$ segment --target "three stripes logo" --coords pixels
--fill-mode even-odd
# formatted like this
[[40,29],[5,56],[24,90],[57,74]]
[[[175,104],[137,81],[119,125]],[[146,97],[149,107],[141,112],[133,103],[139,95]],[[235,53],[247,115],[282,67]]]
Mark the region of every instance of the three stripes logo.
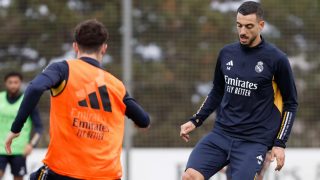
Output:
[[[108,91],[106,85],[105,85],[98,87],[98,93],[99,91],[100,98],[103,108],[104,111],[108,112],[112,112],[111,104]],[[91,108],[94,109],[101,109],[98,99],[98,95],[97,92],[93,92],[89,94],[88,95],[89,103]],[[89,107],[88,104],[86,97],[85,99],[79,101],[78,104],[79,106],[84,107]]]
[[233,60],[229,61],[226,65],[227,65],[227,70],[231,70],[231,67],[233,67]]

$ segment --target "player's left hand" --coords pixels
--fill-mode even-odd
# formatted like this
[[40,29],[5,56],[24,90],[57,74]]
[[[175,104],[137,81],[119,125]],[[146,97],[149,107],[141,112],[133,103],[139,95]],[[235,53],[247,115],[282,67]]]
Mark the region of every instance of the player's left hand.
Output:
[[24,151],[24,156],[26,156],[30,155],[33,149],[32,145],[31,144],[27,144]]
[[12,140],[20,135],[20,133],[16,133],[10,132],[7,137],[6,141],[5,142],[5,149],[7,153],[7,154],[11,155],[12,153],[11,148]]
[[277,147],[275,145],[272,149],[271,154],[271,161],[273,162],[276,157],[277,165],[275,169],[276,171],[280,171],[283,166],[284,166],[285,158],[285,149],[281,147]]
[[180,129],[181,127],[180,134],[180,138],[181,136],[183,140],[184,139],[187,143],[189,141],[190,137],[189,133],[195,129],[197,127],[190,121],[188,121],[188,122],[182,125],[181,125]]

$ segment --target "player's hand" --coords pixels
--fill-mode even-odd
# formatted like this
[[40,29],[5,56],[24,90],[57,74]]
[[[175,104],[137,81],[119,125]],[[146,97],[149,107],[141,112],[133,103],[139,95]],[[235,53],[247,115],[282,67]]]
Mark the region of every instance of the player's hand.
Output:
[[258,173],[257,180],[262,180],[263,178],[265,173],[269,167],[271,162],[271,151],[268,151],[266,154],[264,162],[262,166],[262,168]]
[[273,162],[275,158],[277,162],[277,165],[275,169],[276,171],[280,171],[283,166],[284,166],[285,158],[285,149],[281,147],[277,147],[275,145],[272,149],[271,154],[271,161]]
[[5,149],[8,155],[9,153],[9,155],[12,154],[11,148],[12,140],[20,135],[20,133],[16,133],[10,132],[7,137],[7,138],[5,142]]
[[190,138],[189,133],[195,129],[197,127],[190,121],[182,125],[181,126],[180,137],[187,142],[188,142]]
[[25,157],[31,154],[32,150],[33,150],[33,146],[31,144],[27,144],[24,150],[24,155]]

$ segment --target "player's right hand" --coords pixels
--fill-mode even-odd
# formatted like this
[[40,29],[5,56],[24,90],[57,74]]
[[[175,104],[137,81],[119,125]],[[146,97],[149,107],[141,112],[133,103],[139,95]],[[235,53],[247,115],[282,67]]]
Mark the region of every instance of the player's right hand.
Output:
[[11,147],[12,142],[14,138],[18,137],[20,134],[21,133],[17,133],[9,132],[8,136],[5,142],[5,149],[7,153],[7,154],[11,155],[12,154]]
[[182,125],[181,126],[180,137],[187,142],[188,142],[190,138],[189,133],[195,129],[197,127],[190,121]]
[[276,171],[280,171],[281,169],[284,165],[285,159],[285,149],[281,147],[278,147],[274,146],[271,151],[271,162],[273,162],[275,158],[276,159],[277,165],[275,169]]

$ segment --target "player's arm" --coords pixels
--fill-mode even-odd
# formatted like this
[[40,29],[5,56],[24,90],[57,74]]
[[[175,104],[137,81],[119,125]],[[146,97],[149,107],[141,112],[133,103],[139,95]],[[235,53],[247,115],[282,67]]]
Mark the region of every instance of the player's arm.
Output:
[[222,100],[224,94],[224,90],[225,82],[222,71],[221,70],[221,65],[220,58],[218,58],[215,69],[213,84],[213,86],[210,92],[204,101],[197,113],[193,115],[190,119],[191,122],[197,127],[201,126],[202,124],[205,120],[220,104]]
[[287,58],[282,58],[278,63],[277,70],[275,76],[275,82],[276,82],[282,96],[283,104],[282,120],[280,129],[274,142],[274,146],[282,147],[284,148],[286,147],[286,143],[289,137],[292,128],[296,113],[298,104],[297,99],[297,93],[294,78],[289,62]]
[[197,127],[201,126],[204,121],[220,104],[222,100],[224,94],[224,90],[225,82],[222,71],[221,70],[221,65],[220,54],[219,56],[216,64],[213,83],[213,87],[203,103],[197,113],[192,116],[187,123],[183,124],[180,128],[180,135],[187,143],[189,140],[189,133],[195,129]]
[[8,153],[11,153],[11,147],[12,139],[18,136],[22,128],[28,117],[32,112],[36,106],[43,92],[51,88],[57,87],[64,81],[67,76],[68,72],[68,66],[66,62],[60,62],[52,64],[48,67],[40,74],[35,77],[30,83],[27,88],[24,94],[24,97],[21,104],[14,122],[11,127],[11,131],[6,141],[6,149]]
[[126,106],[126,110],[125,112],[126,116],[132,120],[138,127],[143,128],[148,128],[150,125],[150,119],[148,114],[135,100],[135,99],[131,97],[127,92],[123,100]]
[[12,125],[11,130],[14,133],[18,133],[22,130],[23,125],[26,121],[27,117],[31,114],[34,109],[39,101],[41,96],[42,96],[43,92],[59,85],[64,79],[63,72],[61,67],[65,63],[67,67],[67,62],[61,62],[59,63],[55,63],[46,68],[43,72],[38,75],[31,81],[26,90],[24,94],[24,98],[23,99],[17,115]]
[[293,74],[287,57],[283,56],[277,63],[275,75],[274,79],[279,89],[282,96],[283,104],[283,109],[281,121],[281,125],[279,130],[277,136],[274,141],[274,146],[272,150],[272,159],[277,158],[277,166],[276,170],[280,170],[284,164],[284,148],[286,147],[286,143],[289,137],[293,124],[296,114],[298,104],[297,99],[297,93]]

